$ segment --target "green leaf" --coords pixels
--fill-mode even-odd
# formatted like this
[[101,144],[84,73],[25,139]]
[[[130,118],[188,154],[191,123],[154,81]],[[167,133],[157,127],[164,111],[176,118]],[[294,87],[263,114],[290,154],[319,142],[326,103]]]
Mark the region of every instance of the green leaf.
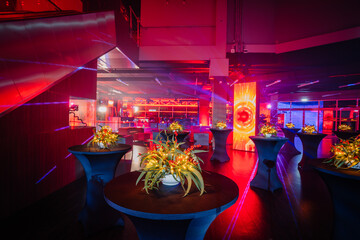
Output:
[[144,170],[143,173],[142,171],[138,178],[136,182],[136,186],[138,183],[146,173]]

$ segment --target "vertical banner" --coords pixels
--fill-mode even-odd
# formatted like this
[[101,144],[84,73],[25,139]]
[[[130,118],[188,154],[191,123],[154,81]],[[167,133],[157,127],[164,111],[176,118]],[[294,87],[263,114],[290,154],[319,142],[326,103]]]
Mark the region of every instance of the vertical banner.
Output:
[[249,83],[239,83],[234,85],[234,95],[233,128],[233,149],[248,151],[255,151],[255,146],[249,136],[255,136],[256,102],[256,82],[251,82]]

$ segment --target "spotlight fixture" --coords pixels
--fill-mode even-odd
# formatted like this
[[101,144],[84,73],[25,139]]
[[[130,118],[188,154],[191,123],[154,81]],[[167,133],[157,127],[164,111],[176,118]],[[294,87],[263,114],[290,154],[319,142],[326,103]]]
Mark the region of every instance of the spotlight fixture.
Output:
[[267,109],[271,109],[271,104],[267,104]]
[[117,79],[115,80],[127,86],[128,86],[130,85],[120,79]]
[[268,87],[281,82],[281,80],[277,80],[272,83],[266,85],[266,87]]
[[360,82],[358,82],[356,83],[350,84],[339,86],[339,88],[349,87],[352,86],[359,85],[360,83]]
[[297,87],[299,88],[310,85],[314,84],[319,83],[319,80],[317,80],[312,82],[311,82],[298,85]]
[[98,108],[99,112],[104,113],[108,110],[107,109],[105,106],[101,106]]

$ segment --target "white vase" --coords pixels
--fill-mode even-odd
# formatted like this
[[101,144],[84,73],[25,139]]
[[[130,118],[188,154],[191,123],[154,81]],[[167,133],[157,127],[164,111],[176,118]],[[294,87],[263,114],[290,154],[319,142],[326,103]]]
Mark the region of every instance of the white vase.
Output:
[[265,136],[263,137],[269,138],[273,135],[268,133],[263,135]]
[[360,163],[358,163],[358,164],[350,168],[355,169],[360,169]]
[[164,178],[161,179],[163,184],[167,186],[174,186],[179,184],[180,182],[179,176],[178,178],[176,175],[176,179],[178,180],[175,180],[172,174],[166,174]]
[[105,147],[105,146],[102,142],[98,142],[100,143],[97,143],[100,149],[104,149]]

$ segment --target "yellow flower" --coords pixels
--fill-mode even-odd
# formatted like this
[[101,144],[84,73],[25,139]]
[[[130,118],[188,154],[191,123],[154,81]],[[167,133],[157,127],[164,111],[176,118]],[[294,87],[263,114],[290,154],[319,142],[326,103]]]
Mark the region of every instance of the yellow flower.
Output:
[[286,127],[289,128],[293,128],[296,126],[291,122],[290,122],[286,124]]
[[171,123],[168,129],[171,131],[179,131],[179,132],[183,131],[183,126],[181,125],[176,121],[172,123]]
[[317,132],[314,125],[305,125],[302,129],[302,131],[303,133],[312,134]]
[[218,121],[216,124],[216,127],[220,129],[223,129],[227,127],[226,123],[222,121]]
[[278,135],[277,134],[277,132],[275,128],[275,127],[267,123],[265,124],[261,127],[260,132],[262,135],[269,134],[273,135],[274,136]]
[[346,124],[342,124],[338,126],[338,130],[343,131],[350,131],[351,129],[352,128],[348,125]]

